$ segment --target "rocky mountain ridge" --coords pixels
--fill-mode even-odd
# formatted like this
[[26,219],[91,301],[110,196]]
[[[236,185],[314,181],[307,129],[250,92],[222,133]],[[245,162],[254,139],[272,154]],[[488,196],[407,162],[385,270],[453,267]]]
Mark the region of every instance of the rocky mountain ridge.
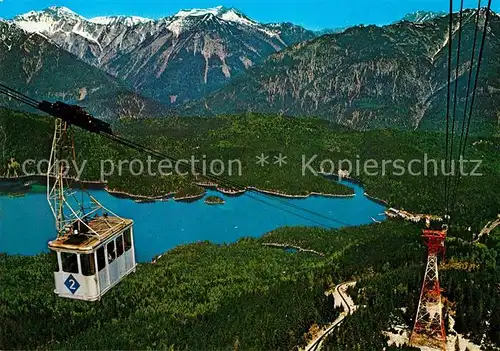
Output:
[[[44,37],[36,33],[27,33],[12,23],[0,21],[0,66],[5,69],[0,69],[0,82],[5,84],[37,100],[60,100],[70,103],[78,103],[100,118],[113,119],[128,117],[135,118],[142,118],[148,116],[158,116],[166,113],[166,108],[158,103],[133,92],[122,82],[92,66],[83,62],[71,54],[56,46]],[[25,109],[26,107],[0,94],[0,106],[18,109]]]
[[[271,56],[263,65],[254,68],[233,80],[226,87],[197,103],[187,104],[182,113],[187,115],[237,113],[252,111],[299,116],[317,116],[358,129],[389,128],[412,129],[444,129],[446,108],[448,41],[448,17],[438,17],[422,23],[403,21],[387,26],[359,26],[350,28],[341,33],[322,36],[314,40],[296,45]],[[481,131],[499,129],[500,123],[495,101],[500,101],[500,68],[496,58],[500,53],[500,16],[491,15],[475,105],[475,117],[474,130]],[[457,114],[462,119],[477,11],[469,10],[464,13],[461,54],[458,77],[453,76],[452,88],[458,78],[458,94]],[[454,53],[458,39],[458,14],[454,14],[454,34]],[[484,25],[485,12],[481,11],[480,26]],[[476,64],[479,43],[479,39],[476,44]],[[456,54],[451,65],[456,66]]]
[[87,19],[64,7],[52,7],[45,10],[17,16],[10,22],[30,33],[37,33],[46,37],[63,49],[73,54],[82,60],[128,83],[137,91],[164,103],[173,104],[201,97],[225,84],[230,78],[261,62],[270,55],[296,43],[314,38],[315,34],[291,23],[273,24],[261,24],[247,17],[237,10],[220,6],[215,8],[183,10],[172,16],[156,20],[126,16],[116,16]]

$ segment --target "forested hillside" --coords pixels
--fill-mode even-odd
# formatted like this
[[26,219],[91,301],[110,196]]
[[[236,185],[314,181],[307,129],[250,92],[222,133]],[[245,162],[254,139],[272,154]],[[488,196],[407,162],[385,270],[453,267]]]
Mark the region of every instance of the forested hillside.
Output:
[[[35,33],[29,34],[12,24],[0,20],[0,82],[37,100],[60,100],[70,103],[76,103],[87,108],[93,113],[105,119],[113,119],[133,116],[135,118],[159,116],[165,113],[166,109],[162,104],[138,95],[123,82],[96,68],[81,61],[73,55],[58,47],[44,36]],[[1,94],[0,99],[0,107],[28,108]]]
[[[192,155],[201,160],[205,154],[206,159],[240,160],[242,164],[242,175],[223,176],[238,184],[240,190],[248,186],[281,193],[304,195],[314,192],[345,195],[353,190],[313,174],[307,166],[302,177],[303,165],[316,156],[310,165],[313,170],[320,170],[322,160],[331,160],[338,171],[339,161],[348,160],[354,165],[350,176],[361,181],[370,195],[386,201],[389,205],[418,213],[444,214],[444,180],[442,176],[442,162],[444,158],[445,135],[440,133],[425,133],[385,130],[355,132],[323,120],[310,118],[289,118],[273,115],[248,114],[240,116],[222,116],[215,118],[180,118],[150,119],[139,122],[127,120],[115,123],[114,128],[119,133],[177,158],[189,159]],[[471,225],[475,232],[488,221],[495,218],[500,207],[500,168],[498,138],[486,139],[470,138],[466,158],[482,161],[478,172],[482,176],[465,176],[461,178],[459,190],[456,195],[455,218],[466,228]],[[6,132],[5,157],[0,164],[0,175],[5,173],[8,160],[13,157],[20,162],[29,158],[40,160],[48,158],[52,136],[52,120],[3,110],[0,114],[0,125]],[[159,196],[178,191],[180,196],[201,194],[204,190],[191,184],[193,180],[177,176],[133,177],[126,167],[123,173],[105,177],[109,188],[137,195]],[[94,135],[75,130],[79,162],[88,159],[83,178],[96,181],[100,179],[100,163],[102,159],[118,160],[139,158],[146,162],[147,156],[132,152]],[[287,157],[287,164],[282,167],[261,167],[255,158],[263,153],[273,158],[281,153]],[[402,160],[405,169],[402,173],[394,161],[382,166],[384,161]],[[379,164],[375,169],[364,170],[364,162]],[[464,168],[468,174],[476,167],[471,163]],[[412,175],[408,166],[413,159],[418,161],[412,165]],[[341,162],[340,167],[348,168],[348,162]],[[323,164],[328,172],[330,161]],[[356,164],[358,160],[360,165],[358,173]]]
[[[387,223],[383,225],[335,231],[301,228],[280,230],[259,240],[244,239],[233,245],[218,246],[207,243],[195,244],[171,250],[154,264],[142,264],[136,273],[106,295],[102,302],[93,304],[57,298],[52,294],[51,260],[46,254],[35,258],[0,256],[0,286],[5,287],[0,293],[0,318],[3,327],[0,333],[0,348],[60,348],[64,349],[103,348],[137,349],[156,348],[232,348],[236,345],[243,349],[290,349],[304,343],[303,337],[313,323],[323,324],[334,319],[337,313],[333,308],[332,300],[324,295],[325,289],[350,277],[362,275],[368,266],[377,273],[386,263],[392,267],[410,254],[410,263],[420,262],[422,248],[418,239],[418,232],[414,226]],[[314,247],[321,237],[326,258],[304,253],[290,254],[283,250],[264,247],[263,242],[288,241],[290,236],[302,238],[301,245]],[[374,247],[359,260],[359,250],[363,247]],[[386,231],[394,232],[397,227],[399,233],[391,237],[382,235]],[[408,248],[403,253],[396,249],[402,246]]]
[[[426,250],[420,240],[420,228],[415,225],[389,221],[382,224],[333,231],[307,228],[283,228],[258,239],[243,239],[233,245],[193,244],[172,250],[157,260],[156,264],[141,264],[137,272],[106,295],[101,302],[92,304],[56,298],[52,291],[51,258],[46,255],[35,257],[0,256],[0,323],[0,348],[89,349],[159,349],[265,349],[286,350],[305,344],[310,326],[330,323],[340,312],[333,309],[333,301],[323,293],[340,282],[355,280],[359,283],[350,293],[361,307],[327,340],[327,347],[345,350],[380,350],[388,346],[382,332],[396,325],[411,325],[417,305]],[[441,268],[441,278],[447,313],[454,316],[456,331],[469,336],[478,343],[484,333],[483,343],[500,344],[497,328],[500,304],[497,233],[485,244],[472,244],[453,239],[448,240],[448,260]],[[280,243],[318,250],[324,257],[308,253],[290,253],[282,249],[265,247],[262,243]]]

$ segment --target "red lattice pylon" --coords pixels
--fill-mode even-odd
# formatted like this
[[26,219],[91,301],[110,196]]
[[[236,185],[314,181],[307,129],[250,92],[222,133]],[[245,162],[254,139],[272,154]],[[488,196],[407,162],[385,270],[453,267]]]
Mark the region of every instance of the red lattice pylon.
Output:
[[422,235],[428,248],[428,253],[427,264],[414,326],[410,340],[411,345],[416,346],[425,346],[439,349],[446,350],[446,334],[444,326],[443,313],[443,305],[441,299],[441,293],[439,281],[438,266],[438,257],[439,253],[445,254],[445,246],[444,244],[447,234],[446,230],[442,231],[430,230],[424,230]]

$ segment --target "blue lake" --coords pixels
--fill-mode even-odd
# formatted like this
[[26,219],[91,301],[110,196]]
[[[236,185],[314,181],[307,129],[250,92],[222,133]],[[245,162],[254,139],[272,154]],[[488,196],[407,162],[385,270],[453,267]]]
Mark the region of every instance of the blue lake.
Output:
[[[105,206],[122,217],[134,219],[135,223],[135,239],[137,260],[144,262],[149,261],[155,256],[163,253],[179,245],[208,240],[215,243],[232,243],[243,237],[259,237],[270,231],[283,226],[320,226],[338,228],[342,225],[283,204],[283,201],[354,226],[373,223],[373,219],[380,221],[385,219],[384,211],[385,207],[365,197],[363,187],[344,181],[342,183],[354,188],[356,196],[344,198],[313,196],[306,199],[272,199],[256,192],[235,197],[223,195],[216,191],[208,190],[206,196],[214,195],[222,197],[227,202],[222,205],[206,205],[202,199],[191,203],[169,201],[146,203],[138,203],[132,200],[117,198],[102,190],[89,191]],[[47,242],[55,237],[54,221],[46,199],[46,194],[33,192],[21,197],[0,196],[0,253],[34,255],[48,251]],[[270,204],[260,203],[251,197],[258,197]]]

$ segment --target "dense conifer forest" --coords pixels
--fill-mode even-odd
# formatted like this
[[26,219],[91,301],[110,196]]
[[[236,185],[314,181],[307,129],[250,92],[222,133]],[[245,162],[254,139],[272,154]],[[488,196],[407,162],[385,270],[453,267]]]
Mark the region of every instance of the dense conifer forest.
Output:
[[[335,230],[315,228],[281,228],[258,239],[243,239],[231,245],[220,245],[204,242],[179,247],[166,253],[154,263],[140,264],[136,273],[122,282],[99,302],[89,303],[60,299],[53,294],[52,257],[45,254],[33,257],[0,255],[0,349],[262,349],[285,350],[304,346],[310,337],[310,327],[331,323],[341,311],[334,308],[333,298],[325,293],[341,282],[357,280],[357,286],[348,291],[360,308],[327,338],[326,347],[342,350],[389,350],[384,332],[400,325],[410,328],[416,311],[426,252],[420,236],[422,225],[389,219],[381,224]],[[245,166],[243,176],[230,178],[239,184],[292,194],[306,194],[311,191],[350,195],[351,189],[317,176],[298,177],[302,155],[318,155],[318,159],[415,159],[426,153],[431,157],[442,158],[443,135],[439,133],[418,133],[384,130],[365,132],[354,132],[322,120],[253,115],[210,118],[195,118],[116,122],[113,127],[118,133],[178,157],[205,154],[208,158],[240,158]],[[447,241],[447,259],[440,265],[440,277],[447,314],[455,320],[454,330],[488,349],[500,345],[499,323],[500,309],[500,233],[498,229],[473,244],[473,237],[487,222],[495,219],[500,208],[500,171],[498,139],[472,139],[468,149],[470,159],[482,159],[483,177],[463,177],[457,197],[456,220]],[[361,174],[354,177],[364,184],[368,193],[396,207],[416,212],[442,214],[442,178],[437,176],[369,176]],[[0,124],[8,136],[3,142],[5,159],[1,162],[0,174],[5,174],[8,160],[13,157],[19,162],[27,158],[48,158],[53,121],[48,118],[1,110]],[[107,178],[109,189],[126,190],[136,195],[191,194],[204,191],[189,177],[146,177],[139,182],[129,174]],[[99,180],[99,159],[104,156],[114,159],[144,157],[91,135],[74,130],[79,159],[89,158],[84,180]],[[286,152],[290,161],[287,167],[262,171],[255,163],[255,156],[262,152],[272,155]],[[290,251],[263,244],[278,243],[313,250],[321,254]]]
[[[418,213],[443,214],[444,204],[443,194],[444,180],[442,176],[441,164],[444,158],[444,133],[407,132],[391,130],[356,132],[320,119],[308,118],[291,118],[273,115],[248,114],[240,116],[222,116],[214,118],[179,118],[151,119],[138,121],[124,120],[114,123],[113,127],[116,133],[153,148],[178,159],[189,159],[193,156],[198,160],[240,160],[241,174],[223,174],[222,178],[228,179],[232,185],[219,184],[223,187],[243,189],[248,186],[293,195],[306,195],[313,192],[342,195],[352,194],[352,189],[326,179],[311,172],[320,170],[337,172],[339,168],[347,169],[352,164],[351,177],[361,181],[369,195],[386,201],[388,205]],[[120,160],[141,159],[146,166],[147,156],[98,136],[74,129],[78,165],[87,160],[82,179],[94,181],[105,180],[109,189],[128,192],[133,195],[158,196],[177,192],[179,196],[200,194],[204,189],[193,185],[193,181],[205,182],[204,177],[197,177],[132,175],[126,163],[119,175],[117,166]],[[477,171],[482,176],[465,176],[461,178],[454,215],[462,226],[479,226],[496,217],[500,204],[500,139],[493,137],[487,139],[470,137],[466,154],[466,159],[482,161]],[[0,174],[5,174],[8,162],[12,158],[21,163],[27,159],[43,160],[49,157],[52,135],[52,119],[5,110],[0,111],[0,122],[6,136],[3,149],[5,156],[0,165]],[[255,157],[265,153],[272,160],[281,153],[287,157],[287,164],[282,167],[260,167]],[[108,159],[116,165],[115,172],[109,176],[101,176],[101,161]],[[475,162],[463,168],[469,173],[473,172]],[[378,167],[364,169],[375,161]],[[396,161],[405,168],[404,175]],[[111,171],[106,162],[103,169]],[[412,160],[419,160],[410,166]],[[28,167],[29,172],[37,171]]]
[[[333,348],[352,350],[379,350],[388,345],[382,333],[397,325],[410,326],[416,311],[425,255],[425,246],[420,242],[419,226],[398,221],[389,221],[381,224],[337,230],[313,228],[282,228],[259,239],[243,239],[233,245],[215,245],[207,242],[183,246],[170,251],[152,264],[141,264],[137,272],[110,292],[98,303],[77,302],[58,298],[52,293],[51,259],[48,254],[35,257],[0,256],[0,318],[3,327],[0,333],[0,347],[5,348],[50,348],[75,349],[117,348],[124,349],[171,348],[176,349],[193,348],[290,349],[305,344],[309,329],[313,324],[324,325],[334,320],[340,311],[334,308],[332,298],[323,293],[341,282],[354,280],[359,283],[349,292],[360,307],[326,342]],[[478,342],[486,334],[484,341],[499,345],[498,323],[500,274],[498,267],[498,251],[499,233],[494,233],[486,243],[473,244],[452,238],[448,240],[448,259],[440,268],[447,313],[455,319],[455,330]],[[279,248],[266,247],[263,243],[281,243],[316,250],[325,256],[302,252],[291,253]]]

